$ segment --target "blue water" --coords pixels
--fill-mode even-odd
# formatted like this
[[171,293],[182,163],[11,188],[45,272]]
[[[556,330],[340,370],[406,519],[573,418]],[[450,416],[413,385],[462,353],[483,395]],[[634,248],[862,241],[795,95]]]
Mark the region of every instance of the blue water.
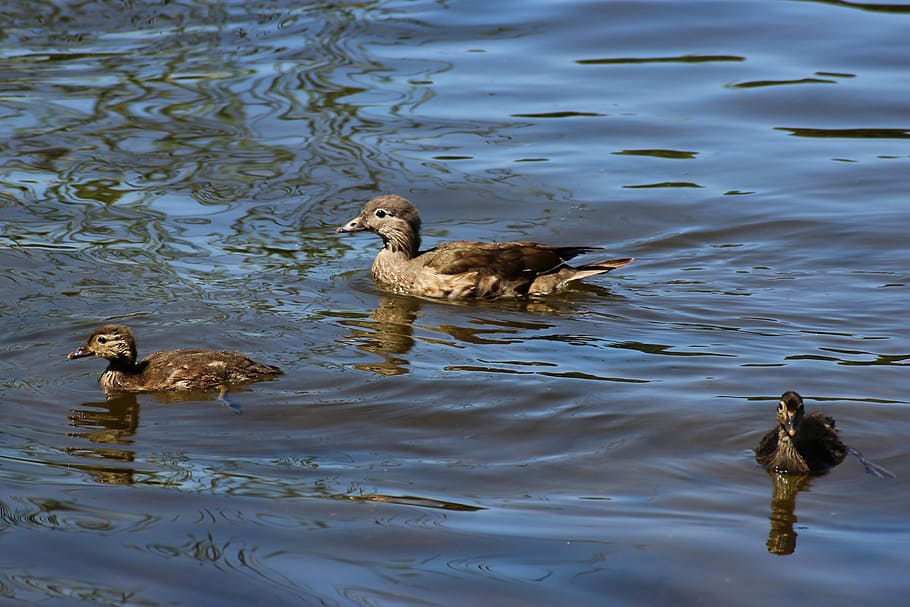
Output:
[[[817,605],[896,605],[907,591],[908,363],[907,309],[910,137],[907,4],[833,2],[415,2],[358,3],[33,2],[0,8],[0,286],[0,603],[15,605]],[[374,194],[406,195],[422,210],[425,246],[454,239],[519,240],[608,247],[608,257],[635,256],[634,264],[544,299],[459,305],[384,294],[368,278],[378,238],[334,233]],[[143,395],[106,399],[96,382],[104,363],[64,358],[97,326],[112,319],[132,326],[142,354],[171,347],[234,348],[286,369],[283,377],[229,394]],[[824,477],[780,479],[755,466],[751,449],[773,424],[776,398],[790,388],[835,419],[845,441],[896,476],[877,479],[853,456]]]

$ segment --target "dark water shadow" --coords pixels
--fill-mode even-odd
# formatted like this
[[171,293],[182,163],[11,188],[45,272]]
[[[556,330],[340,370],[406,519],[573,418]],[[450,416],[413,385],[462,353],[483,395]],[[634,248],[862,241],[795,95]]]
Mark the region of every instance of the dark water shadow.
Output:
[[769,470],[768,474],[773,484],[773,493],[771,501],[771,511],[769,516],[770,528],[766,544],[768,552],[779,555],[790,555],[796,550],[797,534],[793,526],[797,519],[795,512],[796,497],[800,491],[807,490],[810,486],[813,477],[807,474],[786,474]]

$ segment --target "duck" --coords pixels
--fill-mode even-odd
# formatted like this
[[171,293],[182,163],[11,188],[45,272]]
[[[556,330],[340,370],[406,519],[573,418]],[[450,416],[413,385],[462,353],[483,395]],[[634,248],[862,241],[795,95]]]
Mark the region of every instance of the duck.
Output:
[[137,362],[137,349],[135,337],[128,327],[118,324],[106,324],[96,329],[83,344],[66,356],[70,360],[93,356],[106,359],[109,365],[98,380],[105,393],[139,393],[146,392],[226,390],[228,385],[249,383],[273,378],[284,372],[278,367],[258,362],[239,352],[219,350],[195,349],[177,349],[154,352]]
[[337,229],[336,233],[372,232],[382,238],[383,244],[372,265],[371,275],[381,288],[399,294],[451,300],[475,300],[548,295],[575,281],[623,267],[632,262],[633,258],[612,259],[573,267],[566,262],[579,255],[600,251],[603,247],[587,246],[573,246],[561,247],[525,241],[488,243],[463,240],[445,243],[426,251],[421,251],[421,216],[412,202],[399,195],[389,194],[375,197],[368,201],[357,216]]
[[840,464],[851,450],[842,442],[835,427],[834,419],[818,411],[806,412],[802,397],[793,390],[782,393],[777,406],[777,425],[763,436],[755,452],[756,461],[770,470],[791,474],[815,474],[822,473]]

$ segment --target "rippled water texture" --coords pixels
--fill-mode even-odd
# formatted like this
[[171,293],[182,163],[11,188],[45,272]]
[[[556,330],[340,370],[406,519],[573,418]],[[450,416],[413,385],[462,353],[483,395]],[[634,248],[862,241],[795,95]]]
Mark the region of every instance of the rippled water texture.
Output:
[[[586,2],[576,1],[186,2],[18,2],[0,7],[0,417],[0,603],[19,605],[795,605],[896,605],[906,595],[910,339],[907,335],[910,142],[909,5],[892,2]],[[423,211],[425,245],[458,238],[607,246],[609,257],[635,256],[636,263],[543,300],[456,305],[382,294],[367,275],[379,239],[334,233],[371,195],[405,194]],[[141,355],[162,348],[196,346],[235,349],[286,369],[283,377],[229,393],[105,397],[96,383],[104,362],[64,358],[98,325],[113,319],[135,329]],[[834,416],[846,442],[896,476],[877,479],[853,456],[824,477],[771,476],[755,465],[751,450],[774,421],[776,398],[787,388],[802,392],[809,408]]]

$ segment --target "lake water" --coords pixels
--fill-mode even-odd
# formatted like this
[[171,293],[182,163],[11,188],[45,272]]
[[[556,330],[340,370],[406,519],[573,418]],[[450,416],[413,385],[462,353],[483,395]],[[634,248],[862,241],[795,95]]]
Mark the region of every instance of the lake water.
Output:
[[[397,605],[895,605],[906,599],[910,538],[909,502],[910,216],[910,4],[833,1],[623,2],[555,1],[183,2],[21,2],[0,7],[0,306],[0,603],[12,605]],[[393,192],[408,196],[423,211],[425,246],[456,238],[607,246],[609,257],[635,256],[635,264],[544,299],[457,305],[382,294],[368,277],[377,237],[334,234],[371,196]],[[97,383],[104,361],[65,359],[93,328],[111,319],[132,326],[142,355],[157,349],[199,346],[240,350],[286,369],[286,376],[230,393],[230,406],[208,394],[104,397]],[[877,479],[853,456],[827,475],[808,479],[776,477],[755,466],[751,449],[773,424],[776,398],[790,388],[836,419],[845,441],[896,476]]]

